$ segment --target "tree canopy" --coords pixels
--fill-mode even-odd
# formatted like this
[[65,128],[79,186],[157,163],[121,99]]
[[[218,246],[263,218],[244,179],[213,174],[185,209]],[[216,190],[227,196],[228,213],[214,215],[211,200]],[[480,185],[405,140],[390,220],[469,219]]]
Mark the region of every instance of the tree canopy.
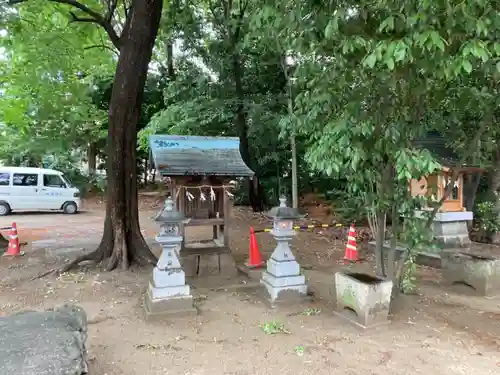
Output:
[[69,15],[60,6],[39,2],[30,3],[25,7],[21,7],[9,12],[5,11],[3,18],[3,35],[0,42],[4,52],[0,65],[1,73],[4,78],[2,82],[2,98],[0,102],[0,121],[3,125],[5,134],[0,145],[0,151],[3,159],[11,160],[15,158],[27,159],[32,158],[31,162],[40,163],[42,156],[58,151],[64,153],[69,149],[84,147],[89,140],[100,136],[98,125],[105,120],[106,113],[92,105],[91,98],[95,77],[111,74],[114,68],[116,55],[110,50],[102,31],[89,25],[69,23]]
[[[300,191],[348,193],[353,199],[341,199],[338,205],[352,205],[369,217],[380,243],[384,238],[385,218],[413,210],[416,204],[407,194],[407,180],[434,172],[438,166],[431,151],[415,147],[415,141],[432,132],[441,134],[464,162],[486,168],[490,196],[500,188],[500,155],[498,151],[498,84],[500,76],[500,10],[494,1],[335,1],[292,0],[283,4],[266,0],[181,0],[165,3],[154,49],[139,125],[137,165],[147,162],[147,136],[154,133],[239,136],[243,158],[259,177],[260,189],[250,188],[237,197],[241,203],[251,203],[256,211],[274,203],[280,194],[291,194],[292,148],[297,155],[297,172]],[[91,154],[106,157],[104,138],[109,124],[106,114],[112,100],[113,72],[123,51],[128,14],[135,2],[84,2],[95,13],[90,23],[81,20],[86,10],[67,1],[38,1],[2,9],[2,35],[0,39],[4,51],[0,66],[3,74],[0,117],[5,136],[0,143],[0,159],[14,163],[14,155],[26,155],[28,162],[39,162],[45,154],[57,155],[93,147]],[[469,180],[469,203],[473,205],[479,181]]]

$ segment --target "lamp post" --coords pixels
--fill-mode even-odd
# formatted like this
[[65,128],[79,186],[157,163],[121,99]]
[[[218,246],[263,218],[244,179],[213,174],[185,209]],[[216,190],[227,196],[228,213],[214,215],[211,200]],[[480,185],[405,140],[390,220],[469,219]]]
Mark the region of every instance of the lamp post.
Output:
[[145,303],[146,316],[179,313],[196,312],[193,306],[193,298],[190,292],[190,286],[185,283],[185,273],[182,268],[179,259],[179,253],[183,239],[181,232],[181,225],[189,221],[184,215],[175,209],[173,200],[169,197],[165,202],[163,210],[156,216],[155,221],[160,222],[160,232],[155,238],[162,248],[162,253],[153,271],[153,276],[150,282],[146,296]]
[[307,286],[305,283],[305,276],[301,274],[300,267],[295,258],[291,250],[289,243],[295,235],[293,225],[295,220],[302,217],[297,209],[286,206],[286,198],[281,197],[279,206],[271,209],[266,216],[273,218],[273,228],[271,232],[278,244],[267,263],[267,268],[262,272],[261,282],[266,288],[270,296],[270,301],[273,302],[291,297],[303,297],[307,295]]

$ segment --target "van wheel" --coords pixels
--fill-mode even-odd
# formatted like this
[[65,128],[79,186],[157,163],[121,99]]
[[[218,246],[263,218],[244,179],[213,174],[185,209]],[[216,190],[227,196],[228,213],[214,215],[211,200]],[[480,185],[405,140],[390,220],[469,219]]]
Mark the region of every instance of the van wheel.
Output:
[[66,214],[76,214],[78,210],[78,208],[75,202],[66,202],[63,206],[63,212]]
[[11,210],[10,206],[6,203],[4,202],[0,202],[0,216],[5,216],[9,214]]

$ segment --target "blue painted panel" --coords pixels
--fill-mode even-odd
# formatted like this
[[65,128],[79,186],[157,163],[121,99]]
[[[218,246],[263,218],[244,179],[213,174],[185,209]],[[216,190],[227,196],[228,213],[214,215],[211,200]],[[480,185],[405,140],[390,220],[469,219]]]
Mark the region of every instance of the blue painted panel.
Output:
[[153,151],[163,149],[187,149],[194,148],[206,150],[211,149],[227,150],[228,149],[239,149],[239,138],[230,137],[232,138],[212,137],[186,136],[156,136],[150,136],[150,146]]
[[149,142],[155,166],[163,176],[196,175],[245,176],[253,176],[253,173],[244,162],[239,151],[239,138],[233,137],[213,137],[191,136],[159,135],[154,135],[150,137]]

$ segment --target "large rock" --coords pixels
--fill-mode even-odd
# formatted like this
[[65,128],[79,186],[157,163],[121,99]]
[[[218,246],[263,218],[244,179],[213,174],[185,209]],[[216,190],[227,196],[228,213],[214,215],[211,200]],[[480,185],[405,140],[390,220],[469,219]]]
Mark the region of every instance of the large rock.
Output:
[[84,310],[80,307],[72,305],[65,305],[54,310],[42,312],[27,311],[0,318],[0,374],[33,375],[81,375],[88,374],[86,359],[87,318]]

